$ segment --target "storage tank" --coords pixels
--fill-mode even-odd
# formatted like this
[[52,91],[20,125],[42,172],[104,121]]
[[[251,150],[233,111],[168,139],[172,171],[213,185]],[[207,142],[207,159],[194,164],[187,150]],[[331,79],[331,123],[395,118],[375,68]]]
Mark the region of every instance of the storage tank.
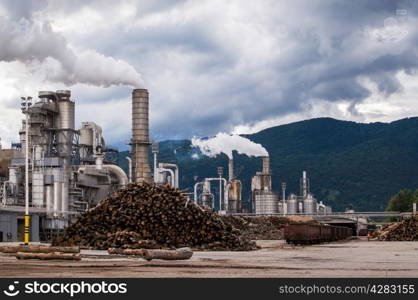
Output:
[[289,197],[287,201],[287,213],[292,215],[297,214],[297,197],[296,195],[292,193]]
[[230,212],[238,212],[240,211],[241,203],[241,197],[242,189],[241,182],[238,180],[234,180],[229,184],[228,191],[228,209],[226,209]]
[[312,214],[316,213],[316,206],[317,208],[316,200],[313,196],[312,194],[308,194],[304,200],[303,201],[303,212],[306,214]]
[[254,203],[255,213],[258,214],[277,214],[278,212],[278,197],[274,192],[270,191],[257,191],[254,195]]

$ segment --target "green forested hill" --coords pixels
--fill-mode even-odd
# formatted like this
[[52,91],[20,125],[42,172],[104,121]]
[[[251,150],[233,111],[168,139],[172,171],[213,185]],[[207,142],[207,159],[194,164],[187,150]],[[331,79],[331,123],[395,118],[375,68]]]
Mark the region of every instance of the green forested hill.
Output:
[[[317,198],[332,206],[335,211],[342,211],[351,203],[356,211],[384,210],[390,197],[403,188],[417,189],[418,185],[418,118],[404,119],[390,123],[376,123],[366,124],[337,120],[329,118],[318,118],[270,128],[246,137],[264,146],[270,152],[273,176],[273,189],[279,191],[281,182],[287,182],[287,192],[299,193],[299,179],[303,170],[308,170],[311,186],[311,191]],[[201,156],[197,159],[192,159],[192,154],[199,151],[191,148],[189,140],[165,141],[160,143],[160,161],[178,163],[181,175],[180,182],[182,188],[192,189],[195,175],[200,178],[216,176],[216,166],[223,166],[226,173],[227,157],[223,155],[213,158]],[[256,171],[261,169],[261,158],[251,158],[234,153],[236,175],[243,181],[245,202],[249,199],[250,179]],[[121,159],[121,165],[126,169],[126,160]],[[127,156],[127,152],[122,152],[121,157]]]

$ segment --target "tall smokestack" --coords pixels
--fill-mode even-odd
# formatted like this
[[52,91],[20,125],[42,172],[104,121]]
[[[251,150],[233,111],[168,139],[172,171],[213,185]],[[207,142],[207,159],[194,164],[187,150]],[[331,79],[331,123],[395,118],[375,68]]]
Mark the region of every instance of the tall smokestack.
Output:
[[263,168],[262,173],[266,174],[270,174],[270,161],[269,156],[264,156],[263,158],[262,156],[263,164]]
[[147,89],[134,89],[132,93],[132,135],[131,144],[132,164],[133,182],[144,182],[152,183],[152,174],[149,166],[148,157],[148,150],[150,145],[149,134],[149,95]]
[[229,182],[232,182],[234,179],[234,168],[233,170],[234,166],[233,159],[231,159],[233,158],[229,159],[228,164],[228,169],[229,173],[228,176]]
[[308,189],[307,172],[305,171],[303,171],[302,182],[302,194],[303,198],[306,198],[308,193]]

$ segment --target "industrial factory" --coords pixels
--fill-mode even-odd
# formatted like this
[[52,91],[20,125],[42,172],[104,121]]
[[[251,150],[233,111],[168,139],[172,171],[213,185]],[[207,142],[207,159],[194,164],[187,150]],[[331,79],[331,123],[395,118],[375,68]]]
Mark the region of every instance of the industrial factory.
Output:
[[255,176],[252,179],[251,185],[252,199],[252,209],[255,214],[260,215],[272,215],[276,214],[287,215],[306,214],[304,215],[323,214],[328,214],[332,212],[331,207],[323,204],[322,201],[318,203],[314,197],[310,192],[310,186],[306,171],[304,171],[300,182],[300,197],[293,193],[291,193],[286,199],[286,183],[282,183],[282,197],[280,200],[277,194],[272,189],[272,184],[270,166],[270,158],[267,156],[262,158],[263,164],[261,172],[257,172]]
[[[40,91],[36,102],[30,97],[22,98],[22,111],[25,117],[19,132],[20,142],[12,144],[11,149],[2,149],[0,153],[0,241],[14,241],[23,240],[24,234],[30,232],[31,241],[49,240],[71,222],[76,215],[94,206],[100,201],[130,182],[141,182],[166,184],[179,188],[179,167],[175,164],[158,162],[158,143],[151,143],[149,135],[149,95],[147,89],[134,89],[132,93],[132,137],[129,143],[131,150],[128,160],[128,175],[118,165],[118,150],[107,146],[101,126],[93,122],[85,121],[76,129],[75,120],[75,101],[71,99],[71,92],[67,90],[49,91]],[[301,182],[301,197],[291,193],[286,199],[284,184],[282,200],[272,189],[272,185],[269,156],[263,158],[262,171],[256,173],[251,182],[252,212],[258,215],[279,214],[285,215],[327,213],[331,209],[318,202],[309,191],[309,181],[305,171]],[[218,168],[218,177],[208,178],[195,183],[193,193],[186,194],[189,200],[206,207],[218,210],[220,214],[242,213],[242,183],[234,176],[234,160],[228,159],[228,179],[222,178],[223,170]],[[154,158],[152,170],[149,161],[150,152]],[[218,188],[216,193],[212,190],[214,185]]]

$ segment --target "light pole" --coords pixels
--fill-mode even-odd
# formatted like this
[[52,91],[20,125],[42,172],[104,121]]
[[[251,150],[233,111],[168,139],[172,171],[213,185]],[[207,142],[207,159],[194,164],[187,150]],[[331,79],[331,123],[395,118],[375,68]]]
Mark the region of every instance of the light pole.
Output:
[[218,167],[217,171],[219,176],[219,211],[223,210],[222,209],[222,182],[221,178],[222,180],[223,171],[223,167]]
[[30,225],[29,206],[29,126],[29,122],[30,118],[29,113],[29,108],[32,104],[32,97],[21,97],[22,102],[21,103],[22,112],[26,115],[25,126],[25,206],[24,229],[24,244],[27,245],[29,244],[29,229]]

